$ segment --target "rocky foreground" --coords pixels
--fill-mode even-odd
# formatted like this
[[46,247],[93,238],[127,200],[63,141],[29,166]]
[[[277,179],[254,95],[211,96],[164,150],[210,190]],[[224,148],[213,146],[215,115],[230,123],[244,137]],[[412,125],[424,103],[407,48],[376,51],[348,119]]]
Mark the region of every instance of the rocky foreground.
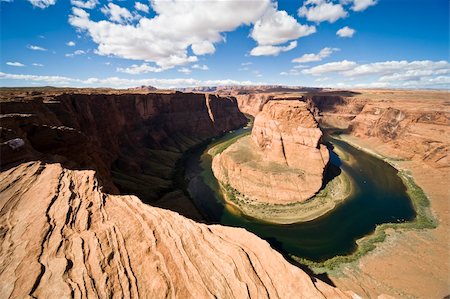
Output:
[[198,216],[176,185],[173,176],[177,161],[186,149],[206,139],[242,125],[245,121],[234,98],[200,94],[164,93],[138,94],[109,91],[102,93],[94,90],[65,92],[50,90],[29,91],[21,89],[2,91],[1,116],[0,229],[0,298],[111,298],[349,298],[353,293],[345,293],[309,276],[298,268],[290,264],[264,241],[242,229],[196,223],[176,213],[145,204],[137,197],[118,193],[135,193],[152,205],[163,205],[194,217]]
[[324,170],[329,160],[328,150],[324,145],[319,144],[322,134],[306,103],[294,100],[273,100],[266,103],[260,113],[256,116],[250,138],[245,138],[230,146],[222,153],[214,157],[212,166],[214,174],[221,183],[232,188],[252,201],[275,204],[286,204],[306,201],[317,193],[322,186]]
[[145,205],[136,196],[116,196],[103,193],[93,171],[69,170],[58,164],[47,164],[39,162],[28,162],[0,173],[1,189],[1,209],[0,294],[1,298],[23,298],[28,296],[42,298],[199,298],[350,298],[350,294],[345,293],[307,275],[303,271],[287,262],[264,241],[242,229],[200,224],[169,211]]

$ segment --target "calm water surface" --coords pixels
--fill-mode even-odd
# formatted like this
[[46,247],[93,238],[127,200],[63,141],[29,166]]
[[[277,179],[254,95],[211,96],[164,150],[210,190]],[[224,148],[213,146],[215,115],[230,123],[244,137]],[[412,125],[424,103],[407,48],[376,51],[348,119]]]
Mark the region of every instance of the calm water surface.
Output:
[[[355,192],[345,202],[329,213],[313,221],[286,225],[272,224],[247,217],[226,203],[218,191],[218,183],[211,170],[211,157],[207,152],[212,146],[249,131],[252,128],[243,128],[230,133],[192,152],[185,162],[184,168],[188,191],[197,207],[208,217],[210,221],[229,226],[243,227],[266,240],[276,249],[315,261],[322,261],[337,255],[344,255],[352,253],[356,248],[356,240],[374,231],[376,225],[391,222],[403,222],[413,220],[416,215],[401,179],[397,175],[397,170],[385,162],[372,156],[328,135],[324,139],[329,145],[332,166],[326,175],[330,176],[337,171],[343,170],[347,172],[353,181]],[[346,158],[340,157],[334,152],[333,148]]]

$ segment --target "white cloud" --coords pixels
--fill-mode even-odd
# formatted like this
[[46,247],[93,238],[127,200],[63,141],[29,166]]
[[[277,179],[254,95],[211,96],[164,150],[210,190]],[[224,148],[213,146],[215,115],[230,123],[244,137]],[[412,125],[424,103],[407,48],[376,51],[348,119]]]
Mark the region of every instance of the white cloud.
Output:
[[178,73],[179,72],[186,74],[189,74],[193,71],[190,69],[185,67],[181,67],[183,68],[178,69]]
[[84,1],[80,0],[71,0],[71,4],[75,6],[80,8],[91,9],[95,8],[99,3],[98,0],[88,0]]
[[191,68],[194,69],[205,70],[203,71],[209,70],[209,67],[206,65],[193,64]]
[[27,0],[35,7],[37,7],[43,9],[55,4],[56,2],[56,0]]
[[329,23],[333,23],[339,19],[347,17],[348,13],[346,12],[341,4],[336,4],[330,1],[326,0],[309,0],[304,3],[304,5],[298,9],[298,15],[301,17],[306,17],[307,20],[318,23],[325,21],[328,21]]
[[72,41],[70,41],[66,43],[66,45],[71,47],[76,45],[76,43]]
[[347,71],[352,69],[357,65],[356,62],[344,60],[342,61],[336,62],[332,62],[316,66],[308,69],[305,69],[301,72],[304,74],[308,74],[316,76],[326,73],[336,72],[343,71]]
[[113,3],[108,3],[108,5],[101,8],[101,12],[108,16],[110,21],[115,22],[122,24],[129,22],[133,19],[133,16],[128,9],[125,8],[117,5]]
[[256,22],[250,35],[254,40],[258,42],[258,45],[275,45],[282,44],[295,39],[312,34],[316,31],[314,26],[301,25],[296,20],[296,19],[286,13],[286,11],[277,11],[274,9],[267,12],[261,19]]
[[337,48],[331,48],[327,47],[322,49],[319,53],[315,54],[316,53],[305,54],[298,58],[293,59],[292,62],[297,63],[304,63],[311,62],[320,61],[324,58],[328,57],[334,52],[340,50]]
[[160,72],[164,70],[165,69],[151,66],[147,63],[142,63],[144,64],[138,65],[134,64],[127,68],[117,68],[116,70],[119,72],[136,75],[136,74],[140,74],[152,72]]
[[[215,52],[215,43],[224,42],[223,33],[232,31],[242,25],[249,25],[254,24],[264,16],[264,20],[261,20],[253,31],[259,46],[277,46],[273,42],[283,43],[311,33],[314,27],[301,25],[284,12],[276,13],[275,4],[272,0],[244,1],[238,0],[216,1],[152,0],[151,5],[156,14],[153,18],[143,17],[135,22],[121,23],[105,20],[93,21],[85,10],[73,8],[69,20],[70,24],[80,30],[86,31],[98,46],[96,53],[102,55],[113,55],[118,57],[156,63],[160,67],[169,68],[197,61],[197,55],[211,54]],[[263,35],[259,27],[269,30],[272,36]],[[271,24],[281,26],[277,29],[270,28]],[[189,48],[192,48],[193,55],[189,55]],[[271,52],[279,52],[283,49],[279,49]],[[128,20],[129,16],[124,18]]]
[[241,63],[241,66],[245,66],[252,65],[252,62],[245,62]]
[[64,55],[67,57],[72,57],[78,55],[86,54],[86,51],[82,50],[77,50],[72,53],[68,53]]
[[273,45],[258,46],[252,49],[250,53],[250,55],[255,56],[276,56],[283,52],[289,51],[293,49],[297,46],[297,41],[292,41],[286,46],[271,46]]
[[353,29],[347,26],[345,26],[337,31],[336,34],[337,35],[341,37],[347,37],[349,38],[353,36],[356,31]]
[[45,66],[43,64],[39,63],[32,63],[33,66],[41,67]]
[[136,10],[141,11],[147,13],[149,13],[149,6],[145,4],[140,2],[136,2],[134,6]]
[[440,75],[446,73],[450,70],[450,64],[446,61],[432,61],[428,60],[416,61],[409,62],[404,60],[400,61],[393,61],[379,62],[359,65],[342,73],[343,75],[348,76],[357,76],[380,75],[394,74],[399,73],[404,74],[409,71],[428,71],[434,74]]
[[204,41],[193,44],[192,44],[191,48],[194,54],[197,55],[213,54],[215,52],[215,48],[212,42],[208,41]]
[[17,67],[24,67],[25,65],[19,62],[6,62],[7,65]]
[[28,86],[36,82],[45,85],[63,86],[84,87],[104,87],[125,88],[146,85],[151,85],[160,88],[171,88],[193,86],[207,86],[230,85],[262,85],[267,84],[264,82],[238,81],[229,79],[209,80],[199,80],[191,78],[159,79],[154,78],[140,79],[128,79],[116,77],[100,78],[95,78],[81,79],[62,76],[29,75],[27,74],[12,74],[0,72],[0,80],[20,80]]
[[39,46],[33,45],[28,45],[27,48],[31,50],[38,51],[46,51],[48,50],[44,48]]
[[362,11],[366,9],[370,6],[372,6],[377,4],[377,1],[375,0],[353,0],[353,6],[350,8],[354,11]]
[[371,82],[353,84],[357,87],[383,87],[424,88],[428,87],[443,88],[449,88],[450,78],[450,63],[446,61],[432,61],[428,60],[416,61],[389,61],[364,64],[358,64],[354,62],[344,60],[344,61],[329,63],[317,66],[302,71],[302,73],[318,76],[327,73],[337,73],[346,77],[352,80],[356,80],[360,81],[366,78],[370,78]]

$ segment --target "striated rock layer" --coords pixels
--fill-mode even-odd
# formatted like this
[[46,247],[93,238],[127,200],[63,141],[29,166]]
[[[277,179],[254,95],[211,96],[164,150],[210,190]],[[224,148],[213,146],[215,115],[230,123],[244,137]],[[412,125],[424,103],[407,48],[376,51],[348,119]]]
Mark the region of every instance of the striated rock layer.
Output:
[[[300,95],[323,127],[343,128],[348,134],[341,136],[355,145],[383,156],[398,169],[411,173],[415,181],[424,191],[430,200],[433,213],[438,219],[438,227],[432,230],[396,231],[389,231],[387,239],[374,250],[364,256],[356,263],[345,265],[341,273],[330,273],[330,277],[340,289],[350,289],[369,298],[376,298],[382,294],[392,295],[396,298],[444,298],[450,294],[449,274],[450,270],[450,207],[448,203],[450,196],[450,126],[449,91],[415,90],[362,90],[346,91],[329,89],[321,91],[309,91]],[[263,95],[254,95],[254,106],[245,106],[248,111],[259,111],[261,106]],[[238,98],[240,105],[246,105],[251,102]]]
[[250,139],[245,137],[231,146],[213,159],[212,168],[217,179],[225,185],[236,190],[250,200],[267,203],[286,204],[294,202],[303,202],[315,195],[322,186],[324,170],[329,160],[328,148],[319,144],[322,133],[309,110],[306,103],[295,100],[272,100],[265,105],[262,111],[256,116]]
[[[52,93],[34,91],[30,94],[14,93],[10,95],[2,92],[0,144],[2,168],[28,160],[43,160],[62,163],[68,168],[97,170],[97,175],[105,191],[114,193],[123,192],[137,195],[146,202],[161,206],[173,208],[172,199],[186,203],[175,209],[186,215],[197,219],[201,217],[189,200],[183,196],[181,191],[174,190],[173,177],[177,162],[185,150],[209,138],[239,127],[248,121],[238,109],[235,98],[201,94],[163,93],[138,94],[126,92],[104,93],[85,93],[79,90],[62,93],[57,90]],[[20,137],[26,144],[19,150],[13,150],[6,142]]]
[[59,164],[47,164],[39,162],[27,162],[0,173],[1,190],[0,207],[1,244],[0,257],[0,298],[22,298],[30,296],[37,298],[112,298],[326,298],[349,298],[350,294],[344,293],[318,280],[312,279],[301,270],[288,263],[264,241],[243,229],[198,224],[175,213],[145,205],[137,197],[108,195],[102,192],[93,170],[71,170],[64,168]]
[[[191,146],[207,138],[242,125],[247,119],[238,111],[235,98],[210,95],[173,93],[131,94],[107,90],[103,95],[91,90],[62,93],[55,89],[29,92],[19,89],[12,96],[1,94],[1,114],[0,231],[0,298],[223,298],[347,298],[351,296],[311,277],[287,262],[264,241],[242,229],[200,224],[172,212],[144,204],[135,196],[123,196],[110,194],[125,190],[133,190],[149,199],[156,198],[170,188],[172,172],[182,152]],[[171,192],[166,203],[171,208],[180,201],[175,192]],[[181,212],[186,212],[186,205],[180,205]]]

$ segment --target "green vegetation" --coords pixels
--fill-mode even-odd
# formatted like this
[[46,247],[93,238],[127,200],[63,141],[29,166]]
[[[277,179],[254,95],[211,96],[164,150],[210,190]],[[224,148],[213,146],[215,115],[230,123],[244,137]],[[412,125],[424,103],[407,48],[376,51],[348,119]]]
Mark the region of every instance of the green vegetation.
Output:
[[398,174],[407,188],[407,192],[410,197],[416,213],[416,217],[413,221],[401,223],[387,223],[377,226],[373,233],[357,241],[357,248],[355,252],[346,256],[337,256],[322,262],[315,262],[299,257],[291,255],[291,258],[300,263],[308,266],[318,273],[339,270],[341,265],[354,262],[367,253],[375,249],[376,248],[376,244],[384,241],[386,237],[386,229],[402,230],[423,229],[432,229],[437,227],[437,221],[432,214],[429,208],[430,204],[429,200],[421,188],[416,184],[411,176],[404,171],[400,171]]
[[224,142],[222,142],[212,147],[208,152],[212,157],[221,153],[234,143],[239,139],[250,134],[251,132],[251,130],[240,135],[234,137]]
[[256,201],[249,198],[228,184],[219,182],[224,197],[228,203],[234,206],[244,214],[251,217],[272,223],[285,224],[309,221],[319,217],[327,213],[350,196],[352,192],[352,184],[347,174],[343,172],[331,181],[320,192],[310,199],[302,202],[292,202],[285,204],[268,203]]

